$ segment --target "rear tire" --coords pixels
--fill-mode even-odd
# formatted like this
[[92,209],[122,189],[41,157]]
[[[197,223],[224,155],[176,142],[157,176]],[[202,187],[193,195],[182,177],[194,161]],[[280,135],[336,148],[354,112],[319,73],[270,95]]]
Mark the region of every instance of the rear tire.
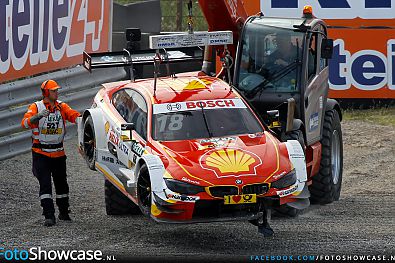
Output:
[[84,130],[83,141],[83,147],[84,155],[86,162],[88,166],[91,170],[96,170],[95,166],[96,156],[96,143],[94,126],[92,117],[89,115],[85,121],[84,123],[84,127],[83,132]]
[[[300,210],[289,206],[287,204],[283,204],[283,205],[277,207],[273,207],[274,213],[275,211],[274,215],[280,217],[287,217],[294,218],[298,216],[300,212]],[[297,140],[301,145],[304,150],[305,148],[305,142],[303,132],[300,130],[293,130],[295,131],[291,131],[284,135],[284,141],[293,140]]]
[[323,132],[323,136],[321,141],[322,147],[322,153],[319,173],[311,178],[313,182],[309,188],[311,195],[310,199],[312,203],[324,204],[328,204],[333,202],[339,200],[341,189],[343,166],[343,147],[341,126],[338,112],[335,110],[330,110],[325,113]]
[[275,212],[275,214],[274,215],[278,217],[283,217],[294,218],[298,216],[300,212],[301,211],[297,209],[289,206],[286,204],[285,204],[278,207],[273,207],[273,209]]
[[139,207],[135,204],[119,190],[112,183],[106,179],[105,180],[105,199],[106,211],[107,215],[121,215],[134,214],[138,214],[141,212],[140,211]]

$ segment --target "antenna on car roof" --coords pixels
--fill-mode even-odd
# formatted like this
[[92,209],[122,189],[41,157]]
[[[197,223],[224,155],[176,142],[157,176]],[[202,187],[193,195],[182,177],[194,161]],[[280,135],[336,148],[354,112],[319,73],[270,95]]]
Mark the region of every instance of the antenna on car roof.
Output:
[[158,75],[160,74],[160,70],[161,56],[159,51],[157,48],[156,53],[156,54],[154,58],[154,96],[156,95],[156,91],[157,81]]

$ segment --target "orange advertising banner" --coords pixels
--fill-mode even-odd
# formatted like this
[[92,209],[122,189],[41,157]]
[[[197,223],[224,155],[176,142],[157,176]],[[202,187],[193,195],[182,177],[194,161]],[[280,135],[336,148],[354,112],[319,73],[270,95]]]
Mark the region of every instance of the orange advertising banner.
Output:
[[329,27],[329,37],[334,39],[334,54],[329,66],[330,76],[330,87],[329,96],[333,98],[372,98],[395,99],[395,0],[250,0],[245,0],[244,4],[249,15],[253,15],[260,11],[266,16],[281,17],[301,17],[303,5],[311,5],[315,16],[326,21]]
[[0,0],[0,83],[32,75],[81,64],[83,51],[94,52],[108,51],[110,43],[112,0]]
[[362,29],[330,29],[329,36],[335,40],[333,57],[330,61],[330,91],[329,96],[333,98],[395,98],[395,29],[388,28]]

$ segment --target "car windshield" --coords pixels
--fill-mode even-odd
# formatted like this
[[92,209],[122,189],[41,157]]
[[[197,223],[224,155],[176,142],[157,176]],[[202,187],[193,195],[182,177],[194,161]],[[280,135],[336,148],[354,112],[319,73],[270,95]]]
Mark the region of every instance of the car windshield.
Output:
[[297,74],[302,55],[302,49],[304,34],[300,32],[296,32],[288,28],[284,28],[264,25],[261,23],[250,23],[246,25],[241,45],[241,58],[239,64],[238,88],[244,93],[252,93],[252,95],[260,91],[269,92],[296,92],[298,88],[297,82],[298,78]]
[[248,108],[244,106],[243,108],[214,108],[202,107],[190,110],[171,112],[163,112],[155,114],[155,107],[153,117],[152,134],[154,140],[163,141],[188,140],[204,138],[228,136],[232,135],[251,134],[264,131],[263,129],[255,117]]

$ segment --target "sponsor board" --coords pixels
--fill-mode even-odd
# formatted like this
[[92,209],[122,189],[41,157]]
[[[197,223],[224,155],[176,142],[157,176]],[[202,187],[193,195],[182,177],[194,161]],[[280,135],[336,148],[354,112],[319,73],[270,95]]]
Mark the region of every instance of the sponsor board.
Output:
[[261,8],[265,15],[281,17],[301,17],[301,11],[305,5],[312,5],[315,16],[324,19],[352,19],[356,18],[371,19],[395,19],[395,1],[391,0],[260,0]]
[[[329,64],[330,80],[330,89],[329,96],[335,98],[395,98],[395,26],[394,29],[338,29],[330,31],[330,36],[335,39],[333,56]],[[374,41],[366,41],[369,39],[374,39]]]
[[0,82],[7,81],[44,72],[81,64],[83,51],[94,52],[108,51],[109,47],[110,18],[112,7],[112,0],[52,0],[0,0]]

